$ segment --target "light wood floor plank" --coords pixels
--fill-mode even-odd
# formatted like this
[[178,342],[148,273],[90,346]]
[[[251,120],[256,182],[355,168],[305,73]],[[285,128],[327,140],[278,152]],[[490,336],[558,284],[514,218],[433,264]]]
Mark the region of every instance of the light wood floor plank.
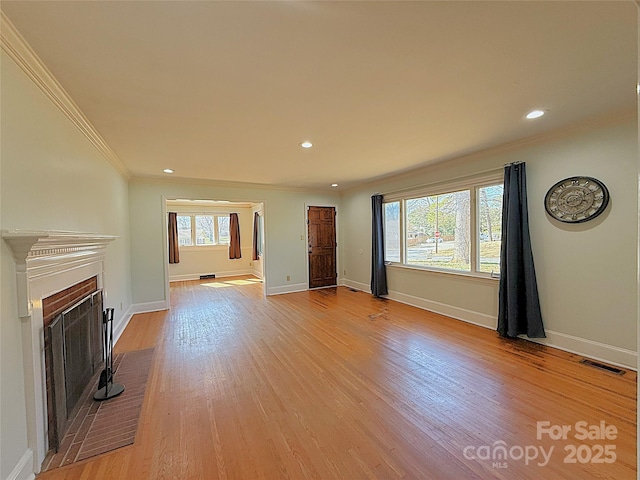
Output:
[[[114,349],[118,352],[156,347],[136,444],[96,458],[41,474],[37,480],[118,479],[224,480],[453,479],[636,479],[636,373],[631,371],[619,376],[579,364],[579,356],[524,341],[506,341],[489,330],[341,287],[263,298],[261,284],[250,278],[172,283],[172,311],[135,315]],[[498,468],[494,461],[465,458],[465,447],[492,446],[501,440],[509,447],[554,447],[550,461],[545,467],[509,457],[506,468]],[[617,426],[617,439],[576,441],[571,431],[568,440],[536,439],[537,421],[573,426],[580,421]],[[564,464],[567,444],[592,446],[605,443],[615,446],[616,462]]]

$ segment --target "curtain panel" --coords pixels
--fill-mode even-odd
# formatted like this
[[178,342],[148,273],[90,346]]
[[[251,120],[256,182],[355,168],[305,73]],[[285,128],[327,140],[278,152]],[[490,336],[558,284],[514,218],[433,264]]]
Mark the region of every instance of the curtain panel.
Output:
[[240,259],[241,255],[240,232],[238,214],[236,213],[230,213],[230,233],[229,256],[230,259]]
[[376,297],[388,294],[386,271],[384,260],[384,241],[383,218],[383,195],[374,195],[371,197],[372,201],[372,256],[371,279],[371,292]]
[[169,263],[172,264],[176,264],[180,262],[179,253],[179,245],[177,225],[177,213],[173,212],[168,212],[168,241]]
[[505,165],[502,222],[502,238],[500,264],[499,305],[497,332],[504,337],[514,337],[524,333],[531,338],[546,338],[542,319],[529,231],[526,185],[526,170],[525,163]]

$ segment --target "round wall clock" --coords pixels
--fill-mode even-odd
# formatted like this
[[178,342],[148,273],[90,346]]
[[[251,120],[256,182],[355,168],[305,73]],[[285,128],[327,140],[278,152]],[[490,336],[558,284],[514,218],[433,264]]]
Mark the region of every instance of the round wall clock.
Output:
[[562,222],[569,223],[579,223],[588,221],[600,215],[605,209],[609,201],[609,193],[605,185],[595,178],[580,176],[575,176],[562,180],[551,187],[545,197],[545,209],[550,216]]

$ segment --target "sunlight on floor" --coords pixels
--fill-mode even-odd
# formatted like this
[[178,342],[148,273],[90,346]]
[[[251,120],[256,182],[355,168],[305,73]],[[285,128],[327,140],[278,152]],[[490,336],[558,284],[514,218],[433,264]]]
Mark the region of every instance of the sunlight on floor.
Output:
[[208,283],[203,283],[202,286],[214,288],[222,288],[234,286],[252,285],[258,283],[262,283],[261,279],[256,278],[254,279],[240,279],[234,280],[220,281]]

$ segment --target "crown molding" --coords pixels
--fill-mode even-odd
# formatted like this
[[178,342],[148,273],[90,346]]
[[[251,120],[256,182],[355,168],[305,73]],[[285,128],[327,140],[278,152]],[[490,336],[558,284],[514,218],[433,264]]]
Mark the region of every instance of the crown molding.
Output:
[[115,169],[122,176],[128,181],[131,177],[129,170],[101,136],[80,109],[45,65],[11,22],[4,12],[0,12],[0,47],[53,103],[82,133]]
[[199,185],[211,187],[226,188],[233,188],[257,190],[263,190],[284,191],[301,193],[332,194],[339,193],[334,189],[326,189],[310,186],[309,187],[273,184],[229,181],[220,180],[171,176],[171,178],[166,176],[148,175],[136,175],[130,179],[130,183],[163,184],[178,184]]

